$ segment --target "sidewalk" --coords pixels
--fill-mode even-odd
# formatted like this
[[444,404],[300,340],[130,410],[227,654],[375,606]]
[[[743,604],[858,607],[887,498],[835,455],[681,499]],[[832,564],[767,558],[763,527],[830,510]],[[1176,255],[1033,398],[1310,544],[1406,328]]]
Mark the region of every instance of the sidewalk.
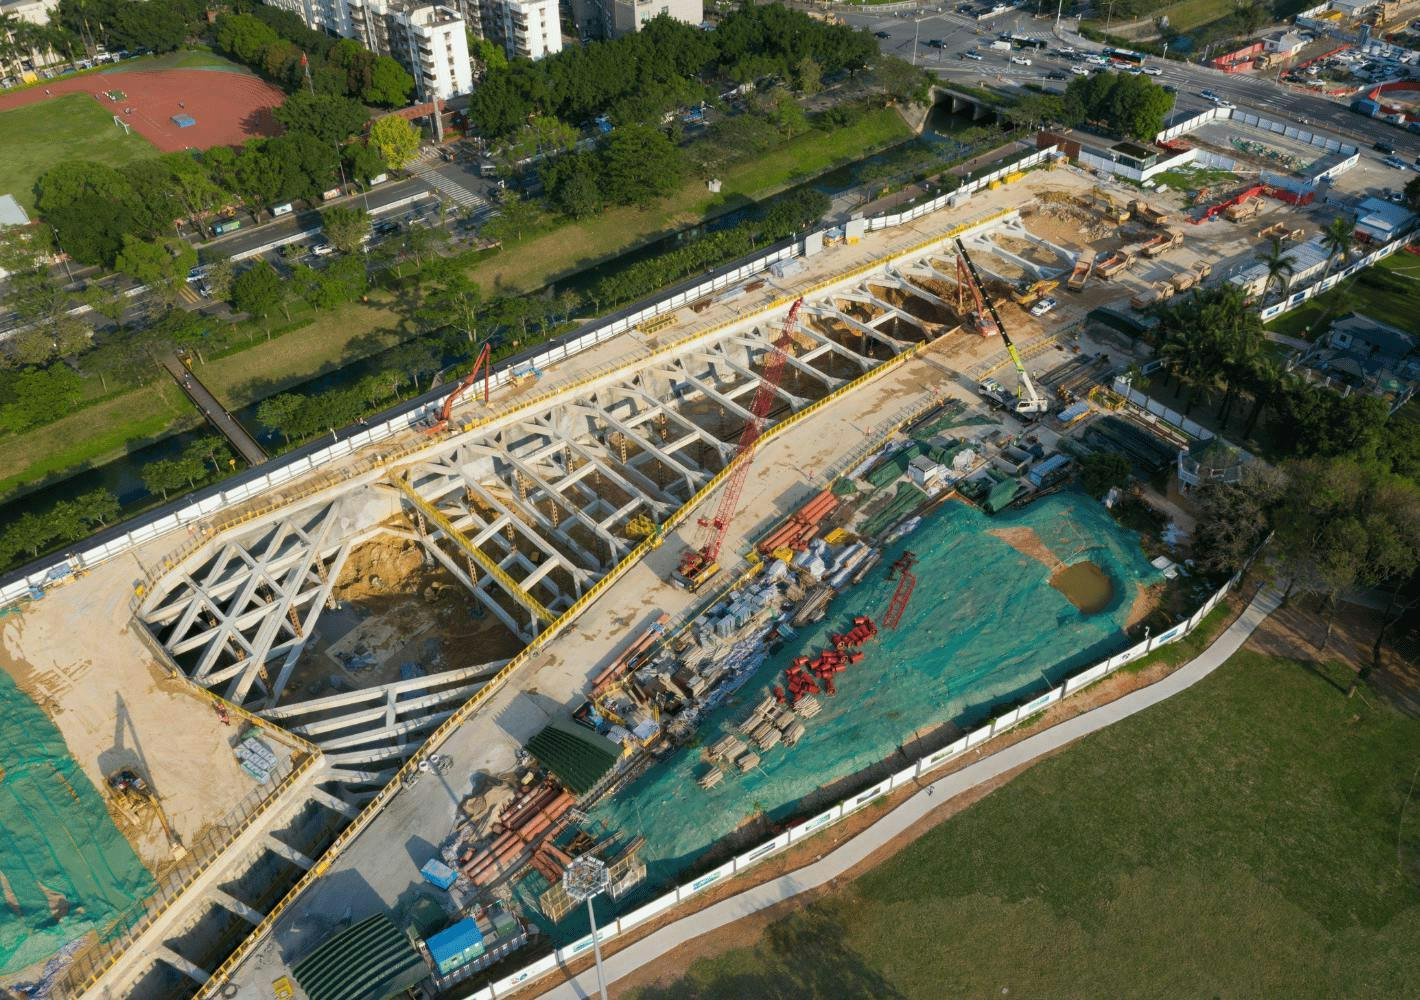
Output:
[[[1208,676],[1244,644],[1251,634],[1281,603],[1281,591],[1268,589],[1260,592],[1237,620],[1203,653],[1160,681],[1052,727],[944,777],[911,797],[883,818],[818,861],[684,917],[607,958],[603,965],[610,984],[695,938],[822,885],[846,873],[950,799],[1081,738],[1164,701]],[[578,1000],[597,995],[597,974],[594,967],[539,995],[550,1000]]]

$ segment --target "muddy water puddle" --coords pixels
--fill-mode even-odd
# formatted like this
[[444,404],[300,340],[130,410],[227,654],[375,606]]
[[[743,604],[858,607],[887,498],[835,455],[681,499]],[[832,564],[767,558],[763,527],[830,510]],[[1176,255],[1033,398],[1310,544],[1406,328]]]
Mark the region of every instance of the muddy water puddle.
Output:
[[1105,610],[1114,601],[1115,591],[1113,582],[1108,574],[1092,561],[1082,561],[1059,570],[1050,576],[1049,584],[1060,592],[1083,614],[1095,614]]

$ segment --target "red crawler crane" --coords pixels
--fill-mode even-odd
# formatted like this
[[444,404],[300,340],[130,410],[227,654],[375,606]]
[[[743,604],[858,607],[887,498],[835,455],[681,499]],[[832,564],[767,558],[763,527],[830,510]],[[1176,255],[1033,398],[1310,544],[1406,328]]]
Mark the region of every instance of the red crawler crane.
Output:
[[898,572],[898,585],[891,600],[889,607],[882,619],[881,628],[895,630],[899,624],[916,582],[915,576],[911,572],[911,568],[915,565],[916,559],[914,552],[906,551],[892,566],[893,571]]
[[427,435],[441,432],[448,427],[454,405],[476,382],[481,370],[483,377],[483,391],[484,403],[488,404],[489,394],[489,377],[491,373],[491,351],[490,344],[485,342],[472,370],[444,400],[438,419],[429,427],[424,430]]
[[716,563],[729,525],[733,518],[753,457],[756,444],[761,435],[779,383],[803,302],[802,297],[793,303],[784,322],[779,339],[775,342],[766,362],[750,410],[751,415],[743,430],[736,453],[731,460],[733,470],[725,486],[715,515],[710,519],[701,518],[698,522],[702,529],[697,546],[684,554],[679,565],[679,574],[689,581]]

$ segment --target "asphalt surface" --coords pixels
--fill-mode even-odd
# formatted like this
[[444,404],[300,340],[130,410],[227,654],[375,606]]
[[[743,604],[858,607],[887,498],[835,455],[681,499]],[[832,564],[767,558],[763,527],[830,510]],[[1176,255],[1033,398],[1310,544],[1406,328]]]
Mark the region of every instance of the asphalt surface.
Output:
[[255,466],[265,462],[268,456],[256,441],[226,409],[210,390],[174,355],[166,355],[162,360],[163,366],[206,419],[233,447],[249,465]]
[[[1071,77],[1070,68],[1078,64],[1057,50],[1069,45],[1079,52],[1100,52],[1106,47],[1077,35],[1073,19],[1062,20],[1057,34],[1054,15],[1038,18],[1028,13],[1015,12],[982,22],[954,12],[949,10],[902,17],[890,12],[847,13],[844,18],[849,24],[889,35],[878,42],[882,51],[913,62],[939,76],[945,86],[953,82],[977,86],[1021,86],[1029,82],[1053,90],[1063,90]],[[1420,155],[1420,136],[1349,111],[1348,102],[1334,101],[1280,84],[1274,78],[1247,74],[1229,74],[1201,65],[1150,57],[1145,65],[1162,71],[1153,80],[1177,88],[1175,112],[1195,113],[1213,105],[1199,93],[1207,89],[1253,112],[1327,131],[1367,149],[1378,139],[1390,143],[1407,162]],[[1005,31],[1046,40],[1048,49],[1029,52],[1006,52],[989,49],[990,42]],[[1009,63],[1010,55],[1029,57],[1031,66]],[[962,53],[979,48],[981,60],[964,59]],[[1045,77],[1052,71],[1066,74],[1067,80],[1054,81]]]
[[[1281,592],[1271,589],[1259,593],[1236,621],[1203,653],[1160,681],[1052,727],[982,759],[925,787],[877,822],[814,863],[736,895],[667,925],[604,960],[607,983],[612,983],[698,937],[776,905],[844,875],[901,834],[909,831],[946,801],[1080,739],[1160,703],[1206,678],[1242,646],[1251,634],[1281,603]],[[579,1000],[597,995],[597,971],[593,968],[541,994],[545,1000]]]

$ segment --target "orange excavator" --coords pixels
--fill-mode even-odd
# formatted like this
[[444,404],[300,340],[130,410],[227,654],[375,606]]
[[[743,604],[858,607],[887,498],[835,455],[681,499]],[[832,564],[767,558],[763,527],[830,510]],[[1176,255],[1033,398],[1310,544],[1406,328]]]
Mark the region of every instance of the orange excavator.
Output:
[[453,408],[459,400],[478,379],[481,371],[483,379],[483,401],[487,405],[489,398],[489,377],[491,373],[491,351],[489,343],[485,343],[471,371],[452,392],[445,397],[438,420],[425,430],[426,434],[438,434],[448,427]]

